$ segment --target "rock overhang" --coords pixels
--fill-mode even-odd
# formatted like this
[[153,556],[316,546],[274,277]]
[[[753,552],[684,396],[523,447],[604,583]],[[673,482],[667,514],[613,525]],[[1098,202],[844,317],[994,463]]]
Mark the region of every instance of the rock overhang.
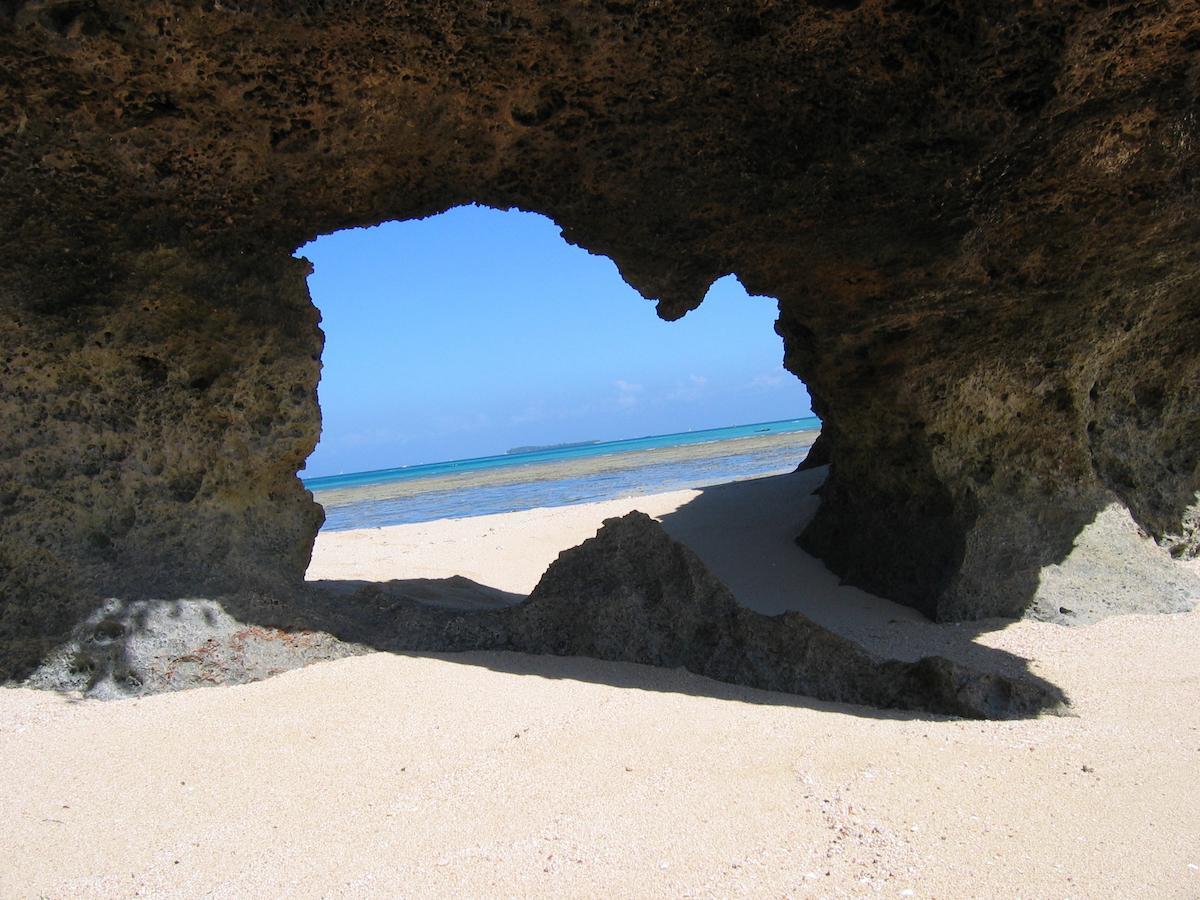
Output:
[[545,212],[570,241],[613,258],[625,278],[671,319],[696,306],[715,277],[734,271],[751,292],[778,297],[787,368],[805,379],[824,422],[831,475],[805,543],[847,579],[946,619],[1019,614],[1032,599],[1039,569],[1063,559],[1080,529],[1115,501],[1175,553],[1196,553],[1200,363],[1193,338],[1200,321],[1196,27],[1192,4],[828,3],[411,3],[157,2],[13,0],[0,6],[0,213],[8,251],[0,262],[5,416],[0,553],[7,636],[36,643],[63,630],[92,591],[287,584],[299,579],[321,515],[293,474],[317,440],[320,333],[293,250],[319,232],[436,212],[467,201]]

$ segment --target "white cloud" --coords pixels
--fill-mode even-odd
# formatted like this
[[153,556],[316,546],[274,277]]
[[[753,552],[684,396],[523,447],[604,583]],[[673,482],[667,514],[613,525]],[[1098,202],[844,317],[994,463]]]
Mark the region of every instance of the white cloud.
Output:
[[440,416],[436,418],[430,430],[434,434],[453,434],[463,432],[469,432],[487,428],[492,424],[490,416],[484,413],[458,415],[452,414]]
[[613,383],[618,392],[616,399],[617,406],[622,409],[628,409],[637,405],[639,401],[638,395],[644,390],[643,385],[619,379]]
[[547,417],[544,409],[540,406],[529,406],[522,411],[511,416],[508,424],[518,426],[538,422],[543,420]]
[[705,376],[697,374],[690,374],[686,380],[677,381],[675,387],[667,394],[666,399],[671,402],[699,400],[705,392],[709,384],[709,379]]
[[783,386],[786,382],[786,376],[782,373],[769,373],[755,376],[747,386],[749,389],[765,390],[774,389]]

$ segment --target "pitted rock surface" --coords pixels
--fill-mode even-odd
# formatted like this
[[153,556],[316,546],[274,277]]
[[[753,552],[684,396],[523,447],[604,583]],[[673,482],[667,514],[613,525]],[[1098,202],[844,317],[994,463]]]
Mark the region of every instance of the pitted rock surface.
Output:
[[[340,597],[312,589],[288,605],[302,620],[288,628],[245,624],[270,620],[270,598],[247,596],[209,600],[108,602],[36,671],[31,683],[45,687],[82,690],[95,697],[118,697],[211,684],[239,684],[312,662],[343,657],[372,648],[396,652],[499,651],[573,656],[685,669],[726,683],[887,709],[917,710],[966,718],[1009,719],[1064,712],[1068,703],[1060,690],[1034,677],[1009,677],[932,655],[913,662],[883,659],[795,612],[771,617],[745,609],[689,548],[671,539],[659,523],[638,511],[605,521],[595,536],[560,554],[527,600],[515,604],[492,589],[473,585],[476,604],[433,605],[410,583],[380,583]],[[458,579],[460,599],[466,598],[471,583]]]
[[1200,479],[1200,115],[1200,32],[1194,0],[1016,3],[1005,0],[863,0],[859,2],[405,2],[401,0],[5,0],[0,5],[0,433],[0,634],[9,670],[33,664],[106,596],[194,595],[207,590],[273,589],[299,583],[322,514],[294,475],[320,434],[315,390],[322,339],[294,249],[320,232],[430,214],[467,201],[545,212],[571,241],[608,256],[667,319],[696,307],[714,278],[733,271],[751,292],[778,297],[786,367],[806,381],[822,419],[831,474],[804,543],[845,579],[945,620],[1019,614],[1032,602],[1041,569],[1064,558],[1081,529],[1115,502],[1171,553],[1196,554]]

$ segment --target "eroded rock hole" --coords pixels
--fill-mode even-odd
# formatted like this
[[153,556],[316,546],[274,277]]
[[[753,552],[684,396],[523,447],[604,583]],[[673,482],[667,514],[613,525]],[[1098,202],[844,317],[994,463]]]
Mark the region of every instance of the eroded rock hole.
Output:
[[[847,589],[795,541],[817,508],[831,447],[814,444],[821,424],[809,412],[805,388],[778,366],[784,353],[778,333],[803,332],[802,322],[776,327],[776,303],[747,296],[734,279],[719,279],[699,308],[674,324],[658,320],[607,259],[568,246],[544,217],[468,207],[427,220],[334,234],[300,250],[315,266],[309,284],[327,332],[320,397],[326,428],[302,475],[327,514],[307,575],[318,605],[338,604],[341,637],[390,650],[516,650],[684,668],[725,681],[834,699],[987,717],[1021,716],[1058,706],[1062,696],[1049,685],[1013,682],[1010,674],[946,659],[894,660],[869,623],[922,617],[887,601]],[[834,663],[816,665],[803,648],[828,644]]]
[[[625,284],[611,261],[566,244],[552,221],[532,214],[465,207],[428,220],[333,234],[302,249],[316,265],[310,284],[327,335],[319,396],[324,420],[321,442],[302,473],[326,507],[328,531],[598,500],[794,469],[809,445],[816,421],[796,422],[811,413],[804,386],[781,368],[782,344],[774,332],[775,302],[747,296],[734,279],[719,280],[701,308],[675,324],[658,320],[651,305]],[[475,497],[461,490],[476,477],[482,490]]]

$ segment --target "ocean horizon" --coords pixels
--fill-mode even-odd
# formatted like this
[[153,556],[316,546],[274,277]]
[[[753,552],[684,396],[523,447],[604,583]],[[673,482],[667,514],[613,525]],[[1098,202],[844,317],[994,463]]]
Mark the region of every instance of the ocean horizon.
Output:
[[681,489],[793,471],[819,432],[820,420],[814,416],[800,418],[608,441],[590,441],[544,447],[518,448],[497,455],[301,479],[326,510],[325,531],[339,531],[566,505]]

